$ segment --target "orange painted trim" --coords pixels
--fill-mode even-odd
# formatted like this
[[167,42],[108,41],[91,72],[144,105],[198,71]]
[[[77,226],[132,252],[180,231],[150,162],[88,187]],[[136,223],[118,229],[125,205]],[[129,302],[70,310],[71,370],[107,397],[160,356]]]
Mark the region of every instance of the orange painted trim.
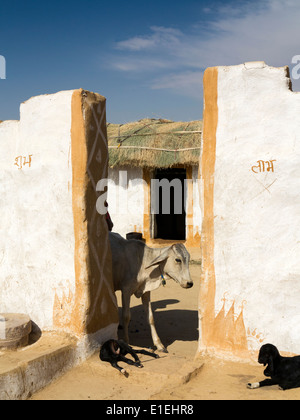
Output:
[[167,246],[171,244],[176,242],[185,244],[186,248],[200,248],[201,240],[201,235],[198,231],[194,236],[193,217],[193,179],[192,174],[193,170],[192,166],[179,165],[175,167],[186,168],[186,179],[189,181],[187,185],[187,200],[188,198],[186,217],[186,226],[187,234],[185,240],[173,241],[169,240],[155,239],[151,237],[151,222],[152,224],[151,215],[151,180],[153,177],[153,170],[145,168],[143,170],[144,190],[144,206],[143,229],[143,237],[145,240],[147,245],[152,246]]
[[201,160],[200,165],[201,169],[202,189],[203,216],[201,240],[202,264],[202,268],[199,303],[200,337],[200,344],[207,347],[210,343],[213,329],[215,310],[215,297],[216,285],[214,261],[214,180],[216,153],[216,136],[218,121],[218,107],[217,103],[218,97],[218,68],[209,68],[205,71],[203,80],[204,88],[204,116],[202,148]]
[[[70,293],[61,300],[55,293],[53,313],[53,327],[78,335],[93,334],[109,326],[118,325],[118,307],[113,288],[111,256],[108,235],[108,230],[105,215],[100,215],[96,210],[96,203],[98,195],[96,191],[96,185],[99,180],[107,178],[107,165],[108,159],[106,125],[105,98],[100,95],[85,91],[81,89],[73,92],[71,104],[71,153],[72,175],[72,203],[74,234],[75,293]],[[101,162],[96,158],[101,155]]]
[[216,136],[218,123],[218,68],[208,68],[204,74],[204,119],[201,161],[202,191],[202,201],[203,217],[201,243],[202,257],[202,270],[200,287],[199,306],[199,329],[200,333],[199,341],[200,347],[213,347],[219,350],[232,353],[241,357],[249,357],[247,338],[247,334],[243,316],[243,303],[240,313],[235,320],[235,302],[233,301],[227,315],[225,312],[225,295],[223,299],[223,306],[216,316],[215,309],[216,281],[214,258],[215,248],[214,225],[215,216],[214,211],[215,161],[216,163],[216,144],[217,140]]
[[194,186],[193,181],[193,167],[189,165],[186,169],[186,178],[188,182],[187,185],[187,201],[188,199],[186,210],[186,237],[185,246],[188,248],[200,248],[201,242],[201,233],[199,232],[194,233],[194,201],[193,190]]
[[151,241],[151,208],[150,210],[151,204],[151,191],[150,184],[151,186],[152,173],[153,171],[149,169],[143,169],[143,173],[144,187],[144,207],[143,228],[143,237],[148,245]]
[[87,294],[86,279],[87,268],[85,258],[87,254],[87,243],[88,239],[87,230],[87,223],[85,219],[85,204],[84,200],[87,182],[86,163],[88,158],[87,153],[85,134],[85,123],[83,117],[82,90],[75,90],[72,96],[72,115],[71,138],[72,183],[72,201],[74,228],[75,250],[74,254],[75,276],[75,299],[72,317],[72,328],[76,333],[80,334],[84,333],[86,329],[85,324],[85,315],[88,305],[89,298]]
[[65,294],[61,300],[55,293],[53,312],[53,324],[55,329],[62,329],[65,331],[79,335],[85,333],[85,314],[88,303],[87,288],[85,287],[86,269],[86,263],[83,256],[87,254],[86,248],[87,238],[86,224],[83,223],[85,214],[85,205],[84,201],[85,191],[87,181],[86,176],[87,151],[85,145],[85,124],[82,111],[82,90],[77,90],[73,92],[71,102],[71,155],[72,177],[72,202],[74,237],[74,257],[75,279],[75,294],[73,295],[70,289],[67,297]]

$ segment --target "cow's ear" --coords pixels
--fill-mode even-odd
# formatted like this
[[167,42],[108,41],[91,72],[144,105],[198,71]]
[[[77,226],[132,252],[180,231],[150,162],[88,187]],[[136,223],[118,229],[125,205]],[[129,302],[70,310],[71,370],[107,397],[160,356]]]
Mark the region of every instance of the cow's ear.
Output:
[[163,262],[168,258],[169,254],[169,248],[164,251],[163,251],[161,255],[157,257],[153,260],[145,267],[146,269],[151,267],[155,265],[158,265]]

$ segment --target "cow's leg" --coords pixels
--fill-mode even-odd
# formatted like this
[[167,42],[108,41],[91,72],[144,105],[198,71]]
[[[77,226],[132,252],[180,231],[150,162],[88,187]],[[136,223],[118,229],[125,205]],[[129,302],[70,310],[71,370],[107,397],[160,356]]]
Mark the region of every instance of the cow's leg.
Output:
[[131,315],[130,317],[130,300],[131,296],[128,292],[124,291],[122,291],[122,314],[124,333],[124,338],[125,342],[129,343],[129,336],[128,332]]
[[152,338],[154,345],[157,347],[158,351],[166,352],[167,353],[168,352],[161,342],[156,331],[151,305],[150,298],[150,292],[145,292],[142,296],[142,300],[146,313],[148,321],[150,326]]

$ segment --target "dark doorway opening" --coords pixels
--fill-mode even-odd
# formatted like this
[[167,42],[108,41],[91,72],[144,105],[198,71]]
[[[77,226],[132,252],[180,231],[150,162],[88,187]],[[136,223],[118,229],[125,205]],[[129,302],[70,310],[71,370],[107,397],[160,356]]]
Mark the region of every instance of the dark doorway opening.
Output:
[[[154,179],[160,181],[159,192],[159,204],[157,208],[159,211],[154,216],[154,239],[185,240],[186,238],[186,219],[185,206],[186,190],[185,192],[186,185],[185,181],[186,177],[186,169],[176,168],[172,168],[170,169],[157,169],[154,174]],[[169,200],[169,203],[164,202],[164,208],[163,205],[163,200]],[[166,211],[166,207],[168,207],[168,214],[164,214]],[[167,180],[168,182],[165,181],[161,182],[163,180]]]

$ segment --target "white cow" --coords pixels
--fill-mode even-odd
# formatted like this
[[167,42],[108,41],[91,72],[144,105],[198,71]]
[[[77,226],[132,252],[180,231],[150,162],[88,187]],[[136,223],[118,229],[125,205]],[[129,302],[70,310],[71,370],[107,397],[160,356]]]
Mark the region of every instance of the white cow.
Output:
[[128,328],[130,320],[130,300],[132,293],[139,299],[141,296],[151,330],[153,342],[159,351],[167,352],[166,348],[162,344],[158,336],[155,328],[150,299],[150,292],[156,289],[161,285],[164,278],[167,279],[171,278],[183,288],[189,288],[194,285],[190,276],[189,267],[190,256],[184,245],[180,243],[164,248],[150,248],[141,241],[137,240],[126,240],[118,234],[110,232],[109,235],[112,254],[112,260],[114,289],[122,291],[122,315],[125,341],[129,342],[128,332]]

